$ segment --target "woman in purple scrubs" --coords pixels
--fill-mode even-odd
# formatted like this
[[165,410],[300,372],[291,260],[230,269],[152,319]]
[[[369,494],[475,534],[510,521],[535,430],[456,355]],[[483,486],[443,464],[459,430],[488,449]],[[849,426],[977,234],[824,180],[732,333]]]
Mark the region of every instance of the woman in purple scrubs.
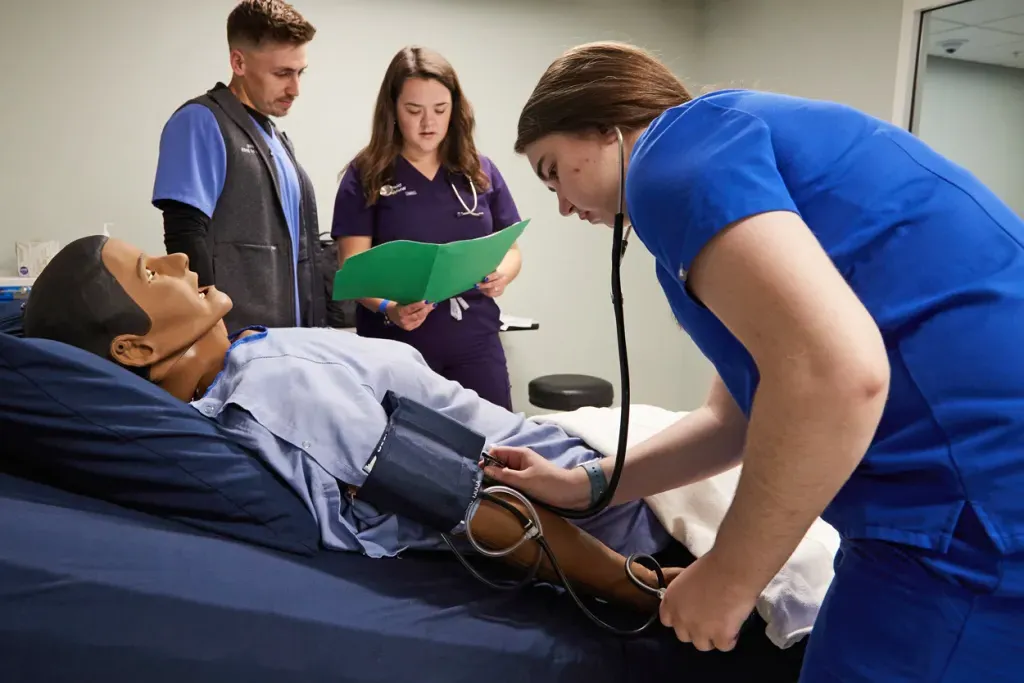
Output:
[[[376,103],[371,140],[347,168],[336,195],[331,234],[338,242],[339,266],[350,256],[394,239],[441,243],[481,237],[520,221],[518,210],[498,170],[489,159],[477,153],[473,139],[474,117],[470,103],[464,96],[454,69],[441,55],[422,47],[405,47],[395,55],[385,75]],[[383,299],[361,299],[357,315],[357,331],[360,335],[400,340],[416,347],[435,371],[500,406],[512,410],[507,362],[499,337],[499,310],[495,300],[521,271],[521,254],[515,244],[495,271],[473,289],[447,301],[414,303],[403,306]]]

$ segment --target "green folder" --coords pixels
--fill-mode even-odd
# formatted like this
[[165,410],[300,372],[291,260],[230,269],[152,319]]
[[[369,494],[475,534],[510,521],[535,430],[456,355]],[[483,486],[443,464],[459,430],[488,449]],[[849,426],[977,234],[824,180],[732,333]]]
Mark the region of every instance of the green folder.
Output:
[[442,244],[435,244],[401,240],[384,243],[348,258],[334,277],[333,300],[345,300],[363,298],[379,298],[392,300],[402,305],[421,301],[440,302],[471,289],[496,269],[529,222],[527,219],[484,237]]

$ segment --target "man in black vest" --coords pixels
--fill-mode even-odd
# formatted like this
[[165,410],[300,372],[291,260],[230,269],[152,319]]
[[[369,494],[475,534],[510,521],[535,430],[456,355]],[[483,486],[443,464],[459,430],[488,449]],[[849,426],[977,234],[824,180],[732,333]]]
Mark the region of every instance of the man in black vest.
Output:
[[228,15],[227,30],[232,78],[178,108],[163,128],[152,203],[163,212],[165,247],[169,253],[186,253],[202,287],[215,285],[230,296],[236,305],[225,321],[231,330],[257,324],[273,327],[323,326],[326,318],[326,291],[317,266],[320,247],[314,190],[311,181],[297,161],[290,140],[269,118],[286,116],[299,93],[300,80],[306,68],[306,48],[316,30],[297,10],[281,0],[244,0]]

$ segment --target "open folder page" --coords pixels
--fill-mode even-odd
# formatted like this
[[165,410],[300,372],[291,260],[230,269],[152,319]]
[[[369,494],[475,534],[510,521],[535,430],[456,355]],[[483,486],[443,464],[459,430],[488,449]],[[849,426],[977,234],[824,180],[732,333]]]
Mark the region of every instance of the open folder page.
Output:
[[348,258],[335,275],[333,294],[335,300],[366,298],[382,298],[405,304],[421,301],[440,302],[471,289],[496,269],[529,222],[527,219],[492,234],[478,238],[442,244],[434,244],[400,240],[384,243]]

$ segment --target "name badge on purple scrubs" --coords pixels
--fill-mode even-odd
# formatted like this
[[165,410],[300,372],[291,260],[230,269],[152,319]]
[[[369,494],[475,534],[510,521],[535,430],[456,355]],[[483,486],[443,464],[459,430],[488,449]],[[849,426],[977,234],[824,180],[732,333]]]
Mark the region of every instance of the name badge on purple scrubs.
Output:
[[405,185],[400,183],[395,185],[383,185],[380,190],[380,195],[383,197],[389,197],[399,193],[405,191]]

